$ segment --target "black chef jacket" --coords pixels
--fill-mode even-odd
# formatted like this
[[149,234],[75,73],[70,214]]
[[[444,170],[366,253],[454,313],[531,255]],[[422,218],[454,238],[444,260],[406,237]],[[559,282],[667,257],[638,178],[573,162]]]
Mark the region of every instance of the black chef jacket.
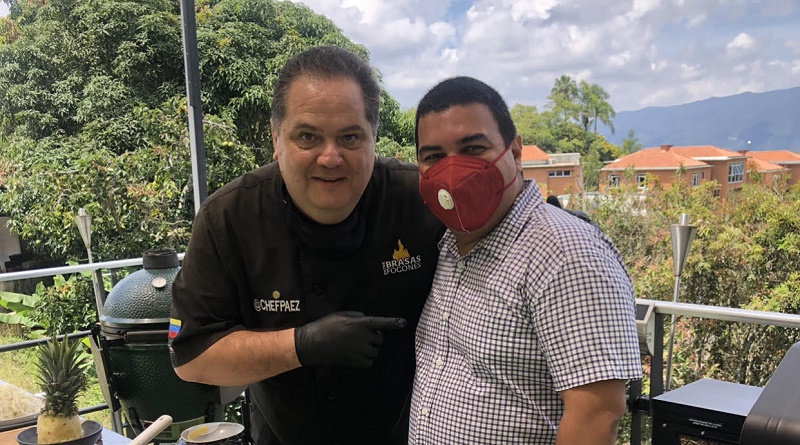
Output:
[[437,243],[444,229],[423,204],[418,192],[417,166],[379,157],[366,190],[352,215],[339,225],[323,226],[308,220],[292,207],[276,162],[238,178],[208,198],[197,215],[187,253],[173,285],[172,318],[180,320],[180,331],[171,343],[175,367],[190,361],[223,336],[238,330],[278,330],[299,326],[336,311],[361,311],[367,315],[405,318],[408,322],[406,329],[384,333],[384,343],[371,369],[321,366],[302,367],[249,386],[253,402],[252,434],[258,445],[371,444],[407,443],[408,406],[414,371],[414,335],[417,322],[430,288],[438,255]]

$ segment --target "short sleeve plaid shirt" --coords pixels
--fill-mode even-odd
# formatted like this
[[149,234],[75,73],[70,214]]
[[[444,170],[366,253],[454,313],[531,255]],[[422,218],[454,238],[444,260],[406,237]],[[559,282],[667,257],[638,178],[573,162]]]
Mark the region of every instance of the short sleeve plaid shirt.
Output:
[[636,331],[632,285],[616,248],[600,230],[556,207],[544,203],[535,184],[528,182],[505,219],[466,256],[459,255],[453,235],[448,231],[440,243],[440,257],[433,285],[418,327],[416,342],[417,366],[411,409],[409,444],[553,444],[564,406],[557,392],[597,381],[641,378],[641,363]]

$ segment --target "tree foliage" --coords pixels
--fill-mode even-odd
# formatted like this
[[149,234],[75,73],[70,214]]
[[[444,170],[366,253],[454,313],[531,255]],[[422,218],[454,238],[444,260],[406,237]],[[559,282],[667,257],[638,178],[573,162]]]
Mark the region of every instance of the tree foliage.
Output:
[[[93,250],[101,260],[134,256],[152,247],[171,247],[182,250],[187,242],[194,211],[188,136],[179,3],[160,0],[66,0],[54,2],[11,0],[9,18],[0,22],[0,164],[4,193],[0,193],[0,207],[11,219],[10,226],[39,254],[79,259],[86,257],[73,219],[80,206],[93,216]],[[290,56],[319,44],[339,45],[368,58],[366,49],[349,41],[330,20],[297,3],[268,0],[201,0],[195,3],[209,192],[255,166],[271,161],[272,151],[269,124],[271,93],[279,69]],[[382,92],[379,138],[404,146],[413,140],[413,129],[392,97]]]
[[633,129],[628,129],[627,137],[623,139],[620,147],[619,148],[619,152],[620,156],[628,155],[641,149],[643,146],[640,142]]
[[[677,222],[681,213],[688,213],[698,229],[683,271],[681,302],[791,313],[800,312],[800,185],[778,193],[769,187],[747,184],[724,200],[712,196],[718,185],[713,181],[693,188],[680,182],[667,191],[657,187],[642,201],[633,190],[623,189],[598,205],[591,216],[615,242],[626,261],[633,281],[637,297],[671,301],[673,281],[669,225]],[[676,337],[673,385],[678,386],[705,377],[759,386],[763,386],[789,347],[800,339],[799,330],[689,318],[680,320]]]
[[[539,112],[535,106],[516,104],[510,111],[518,133],[526,145],[533,144],[548,153],[580,153],[584,174],[583,190],[592,190],[597,188],[600,169],[604,162],[614,159],[619,156],[619,148],[605,140],[603,136],[596,133],[596,120],[612,125],[613,109],[607,101],[609,97],[603,88],[595,84],[590,85],[582,81],[579,86],[570,76],[563,75],[556,80],[545,111]],[[591,124],[595,127],[590,131]]]

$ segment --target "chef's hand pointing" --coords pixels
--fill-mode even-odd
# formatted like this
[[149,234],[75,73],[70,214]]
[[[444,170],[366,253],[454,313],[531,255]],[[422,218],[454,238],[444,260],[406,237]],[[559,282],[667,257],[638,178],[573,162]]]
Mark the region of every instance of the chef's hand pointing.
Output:
[[401,329],[406,326],[406,321],[402,318],[369,317],[359,312],[337,312],[295,329],[294,335],[296,352],[298,359],[302,365],[325,365],[363,367],[370,367],[377,356],[383,340],[382,332]]

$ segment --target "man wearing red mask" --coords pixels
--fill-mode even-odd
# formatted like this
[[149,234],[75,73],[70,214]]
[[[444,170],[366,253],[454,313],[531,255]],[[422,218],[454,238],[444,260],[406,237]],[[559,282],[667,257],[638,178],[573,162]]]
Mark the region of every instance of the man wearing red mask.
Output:
[[499,443],[609,445],[615,442],[618,421],[625,411],[625,380],[641,378],[641,366],[636,330],[632,286],[621,258],[610,240],[596,227],[544,202],[535,183],[521,178],[521,142],[504,101],[494,89],[474,78],[458,77],[441,82],[426,94],[417,108],[416,129],[421,194],[427,206],[449,229],[439,244],[440,254],[433,286],[419,322],[416,341],[417,364],[410,420],[409,441],[410,445]]

